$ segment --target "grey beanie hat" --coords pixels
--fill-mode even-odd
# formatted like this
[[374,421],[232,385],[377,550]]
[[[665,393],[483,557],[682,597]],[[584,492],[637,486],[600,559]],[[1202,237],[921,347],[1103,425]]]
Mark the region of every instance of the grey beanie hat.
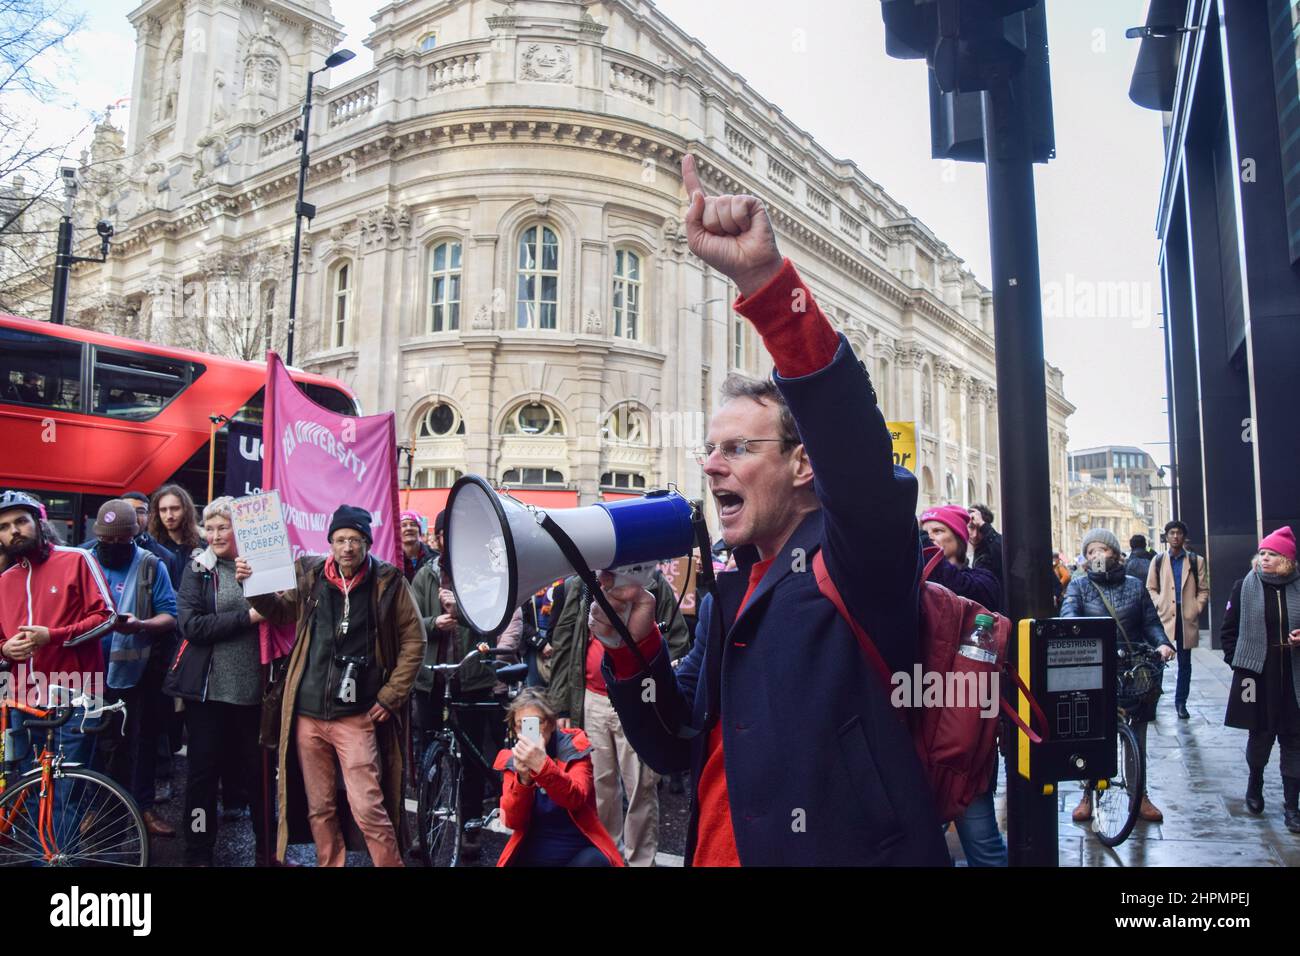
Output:
[[1117,558],[1123,556],[1119,540],[1115,534],[1104,528],[1093,528],[1088,531],[1083,538],[1081,548],[1082,553],[1086,555],[1088,547],[1091,543],[1099,542],[1112,550]]

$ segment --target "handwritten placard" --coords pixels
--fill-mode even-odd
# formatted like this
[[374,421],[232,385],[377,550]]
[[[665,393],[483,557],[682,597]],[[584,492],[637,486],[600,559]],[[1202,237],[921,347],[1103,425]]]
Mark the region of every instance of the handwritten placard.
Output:
[[272,491],[234,499],[232,506],[232,523],[239,554],[252,567],[252,573],[243,583],[245,597],[293,589],[296,585],[296,578],[287,529],[282,514],[278,491]]

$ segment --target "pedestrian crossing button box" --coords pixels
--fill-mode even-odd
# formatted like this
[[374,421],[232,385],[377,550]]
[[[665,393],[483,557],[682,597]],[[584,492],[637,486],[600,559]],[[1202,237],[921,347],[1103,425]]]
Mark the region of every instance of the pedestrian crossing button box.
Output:
[[[1021,674],[1048,720],[1043,742],[1036,745],[1021,731],[1018,768],[1021,775],[1038,784],[1068,780],[1094,781],[1111,778],[1117,771],[1116,731],[1117,715],[1116,684],[1117,627],[1113,618],[1061,618],[1021,621],[1019,663]],[[1021,699],[1019,703],[1021,716],[1028,720],[1028,705]]]

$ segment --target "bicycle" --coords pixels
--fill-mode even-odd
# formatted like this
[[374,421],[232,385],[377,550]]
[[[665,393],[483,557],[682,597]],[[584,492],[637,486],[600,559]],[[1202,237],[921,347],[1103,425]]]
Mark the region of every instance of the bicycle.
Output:
[[[475,762],[486,776],[496,776],[492,766],[494,754],[486,757],[461,727],[456,715],[462,710],[498,709],[497,702],[462,702],[451,699],[451,682],[455,672],[478,657],[515,655],[513,650],[480,644],[458,663],[423,665],[444,678],[441,729],[431,733],[419,763],[415,779],[417,794],[416,825],[418,846],[426,864],[433,867],[456,867],[459,863],[464,834],[485,828],[498,813],[496,809],[481,818],[462,820],[460,802],[466,759]],[[527,664],[509,664],[489,659],[499,678],[517,692],[517,685],[527,675]]]
[[1166,664],[1155,649],[1144,647],[1119,648],[1120,661],[1117,670],[1118,695],[1117,748],[1117,770],[1114,778],[1096,781],[1092,828],[1099,841],[1108,848],[1118,846],[1127,839],[1135,827],[1146,785],[1146,764],[1134,727],[1136,713],[1160,685],[1161,672]]
[[[11,701],[0,701],[0,866],[148,866],[149,846],[145,824],[133,798],[110,778],[64,759],[62,748],[52,750],[56,729],[69,722],[76,707],[84,707],[80,733],[97,733],[107,728],[109,720],[88,728],[87,721],[112,713],[126,713],[123,701],[93,709],[93,701],[86,695],[74,695],[66,706],[53,704],[54,691],[63,688],[51,688],[51,704],[43,708]],[[10,711],[19,711],[28,716],[23,729],[47,731],[35,768],[23,773],[11,787],[4,766]]]

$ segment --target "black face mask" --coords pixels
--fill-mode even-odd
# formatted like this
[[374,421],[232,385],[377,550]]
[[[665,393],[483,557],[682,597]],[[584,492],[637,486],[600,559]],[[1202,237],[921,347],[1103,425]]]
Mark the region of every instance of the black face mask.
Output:
[[136,546],[134,542],[116,543],[108,543],[100,541],[96,546],[97,556],[103,566],[110,569],[119,570],[127,567],[130,563]]

